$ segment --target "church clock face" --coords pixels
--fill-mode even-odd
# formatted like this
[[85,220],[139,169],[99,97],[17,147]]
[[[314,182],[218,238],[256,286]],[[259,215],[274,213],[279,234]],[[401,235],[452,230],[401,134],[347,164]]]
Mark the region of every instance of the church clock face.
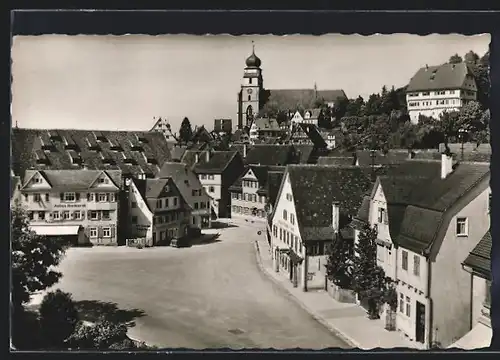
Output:
[[248,94],[252,94],[253,90],[251,89],[247,89],[247,92]]

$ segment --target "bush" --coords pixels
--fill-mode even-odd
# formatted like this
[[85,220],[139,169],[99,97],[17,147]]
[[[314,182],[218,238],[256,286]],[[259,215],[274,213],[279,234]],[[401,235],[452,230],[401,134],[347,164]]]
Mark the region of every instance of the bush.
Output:
[[125,349],[126,346],[131,345],[126,341],[128,340],[127,333],[127,329],[126,325],[112,323],[106,320],[102,320],[93,325],[88,325],[80,324],[69,339],[69,343],[72,348],[81,349],[97,349],[101,350],[106,349]]
[[21,307],[12,310],[12,345],[17,350],[36,350],[41,348],[40,329],[40,324],[37,312],[28,311]]
[[138,249],[143,249],[144,246],[141,244],[139,244],[135,247]]
[[74,331],[78,322],[78,313],[72,300],[71,294],[63,292],[59,289],[54,292],[48,293],[42,300],[39,311],[40,317],[40,328],[45,345],[51,348],[54,347],[58,348],[63,346],[66,340]]

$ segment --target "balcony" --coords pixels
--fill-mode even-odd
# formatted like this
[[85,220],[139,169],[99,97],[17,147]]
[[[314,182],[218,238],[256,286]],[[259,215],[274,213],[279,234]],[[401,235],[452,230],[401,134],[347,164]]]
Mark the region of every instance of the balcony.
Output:
[[118,206],[118,203],[114,202],[88,202],[86,208],[86,210],[117,210]]

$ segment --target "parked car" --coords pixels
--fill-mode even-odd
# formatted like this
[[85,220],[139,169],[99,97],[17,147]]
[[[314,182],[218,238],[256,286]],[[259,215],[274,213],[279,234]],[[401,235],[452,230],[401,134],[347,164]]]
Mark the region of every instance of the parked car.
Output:
[[190,247],[191,245],[190,239],[188,236],[184,236],[184,237],[173,239],[171,240],[170,245],[170,246],[178,248],[185,247]]

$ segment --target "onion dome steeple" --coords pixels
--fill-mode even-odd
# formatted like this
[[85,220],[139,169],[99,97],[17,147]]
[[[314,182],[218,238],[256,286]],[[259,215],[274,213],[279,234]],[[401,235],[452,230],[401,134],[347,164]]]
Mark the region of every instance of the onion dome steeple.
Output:
[[252,43],[252,53],[246,60],[246,66],[249,67],[260,67],[261,63],[261,62],[260,58],[255,55],[255,47]]

